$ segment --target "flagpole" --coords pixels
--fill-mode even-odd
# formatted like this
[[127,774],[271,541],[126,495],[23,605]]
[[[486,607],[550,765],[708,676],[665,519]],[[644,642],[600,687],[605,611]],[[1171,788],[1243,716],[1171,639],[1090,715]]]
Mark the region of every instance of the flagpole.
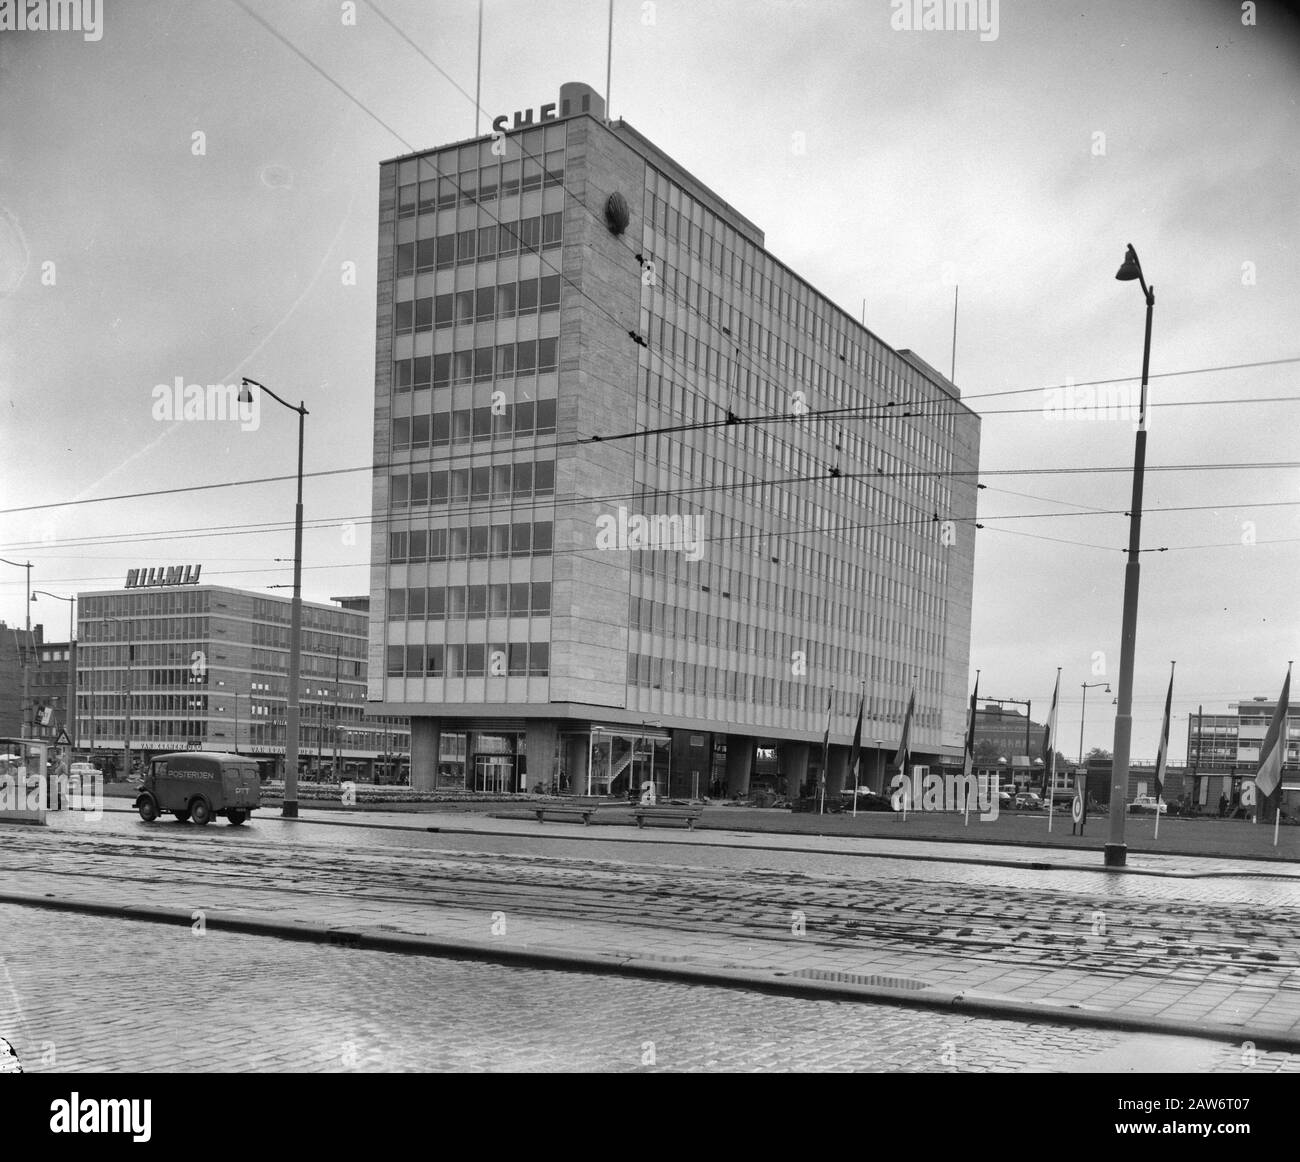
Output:
[[853,786],[853,819],[857,818],[858,786],[859,780],[856,771],[857,766],[860,762],[860,749],[861,731],[864,711],[865,689],[865,680],[860,680],[860,705],[857,728],[857,738],[855,742],[858,748],[856,760],[850,764],[852,768],[850,774],[854,781]]
[[1048,784],[1047,791],[1049,803],[1049,834],[1053,832],[1055,767],[1055,736],[1056,718],[1059,696],[1059,681],[1062,667],[1058,667],[1056,683],[1049,720],[1048,747],[1050,754],[1044,756],[1044,760],[1047,764],[1048,778]]
[[475,109],[476,121],[474,136],[478,137],[481,120],[481,76],[482,54],[483,10],[483,0],[479,0],[478,17],[477,57],[476,76]]
[[974,770],[973,741],[979,677],[981,671],[977,668],[975,686],[971,696],[970,707],[970,719],[968,723],[966,741],[964,750],[965,802],[964,826],[969,826],[970,779]]
[[834,693],[835,688],[833,683],[830,688],[830,693],[828,699],[826,727],[823,742],[823,757],[821,775],[819,782],[820,799],[819,804],[819,815],[824,814],[824,803],[828,769],[829,735]]

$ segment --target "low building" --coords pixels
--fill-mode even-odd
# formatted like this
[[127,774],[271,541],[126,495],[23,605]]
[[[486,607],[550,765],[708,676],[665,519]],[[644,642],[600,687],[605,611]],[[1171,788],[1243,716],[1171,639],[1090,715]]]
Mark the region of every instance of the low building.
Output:
[[[179,570],[132,570],[126,588],[78,594],[77,702],[76,742],[99,758],[124,761],[182,749],[231,751],[258,757],[281,775],[287,737],[286,713],[291,598],[178,580]],[[409,725],[403,717],[370,715],[367,704],[368,598],[339,598],[334,605],[303,601],[300,697],[299,774],[392,782],[402,780],[409,753]]]
[[[1239,803],[1245,783],[1253,783],[1258,767],[1261,747],[1278,704],[1277,699],[1256,696],[1250,699],[1228,704],[1228,713],[1202,712],[1189,716],[1187,755],[1194,787],[1194,798],[1202,810],[1216,810],[1224,797],[1231,809]],[[1283,809],[1291,813],[1300,808],[1300,707],[1293,704],[1288,708],[1282,778]]]

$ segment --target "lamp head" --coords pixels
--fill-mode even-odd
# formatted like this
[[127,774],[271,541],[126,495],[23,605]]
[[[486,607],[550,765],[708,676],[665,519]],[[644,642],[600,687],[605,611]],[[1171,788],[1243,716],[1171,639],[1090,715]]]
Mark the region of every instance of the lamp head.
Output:
[[251,390],[249,386],[249,381],[245,379],[242,383],[238,396],[238,402],[241,404],[252,404],[254,400]]
[[1142,276],[1141,268],[1135,251],[1131,244],[1127,248],[1124,260],[1116,275],[1116,280],[1125,281],[1140,280]]

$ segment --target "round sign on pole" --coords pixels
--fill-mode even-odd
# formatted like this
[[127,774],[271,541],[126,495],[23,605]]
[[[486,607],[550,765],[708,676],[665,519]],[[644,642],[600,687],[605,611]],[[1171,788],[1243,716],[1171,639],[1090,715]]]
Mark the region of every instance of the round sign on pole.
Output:
[[1072,807],[1071,812],[1074,823],[1079,824],[1083,822],[1083,818],[1084,804],[1081,796],[1076,796],[1072,801]]

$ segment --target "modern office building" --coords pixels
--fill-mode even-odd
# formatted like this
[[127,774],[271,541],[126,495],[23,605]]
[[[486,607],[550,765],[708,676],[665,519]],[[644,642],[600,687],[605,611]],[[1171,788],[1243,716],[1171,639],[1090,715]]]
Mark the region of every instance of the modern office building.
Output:
[[746,791],[757,752],[776,753],[789,792],[817,780],[829,714],[828,790],[839,789],[860,697],[866,700],[863,771],[877,782],[897,745],[912,686],[917,696],[910,747],[914,762],[958,758],[965,725],[980,422],[950,382],[914,353],[892,349],[766,251],[763,231],[624,121],[605,121],[603,100],[585,85],[564,85],[558,102],[496,121],[494,134],[381,163],[380,187],[369,696],[388,714],[410,716],[414,785],[438,786],[449,744],[464,754],[470,786],[482,790],[551,788],[615,795],[650,781],[674,797]]
[[[266,759],[273,772],[282,775],[285,750],[290,598],[177,580],[183,573],[160,570],[132,570],[125,589],[79,593],[77,604],[77,745],[103,758],[122,759],[128,748],[132,759],[183,749],[233,751]],[[409,733],[405,720],[369,714],[366,702],[368,598],[336,598],[336,606],[304,601],[299,771],[388,781],[398,776],[408,750]]]
[[[1258,766],[1261,748],[1279,699],[1256,696],[1251,699],[1228,704],[1228,713],[1202,712],[1189,716],[1187,764],[1196,802],[1204,809],[1213,808],[1222,796],[1232,804],[1238,803],[1245,782],[1253,782]],[[1300,806],[1300,707],[1292,703],[1288,708],[1286,724],[1286,748],[1283,758],[1282,783],[1284,808]]]

